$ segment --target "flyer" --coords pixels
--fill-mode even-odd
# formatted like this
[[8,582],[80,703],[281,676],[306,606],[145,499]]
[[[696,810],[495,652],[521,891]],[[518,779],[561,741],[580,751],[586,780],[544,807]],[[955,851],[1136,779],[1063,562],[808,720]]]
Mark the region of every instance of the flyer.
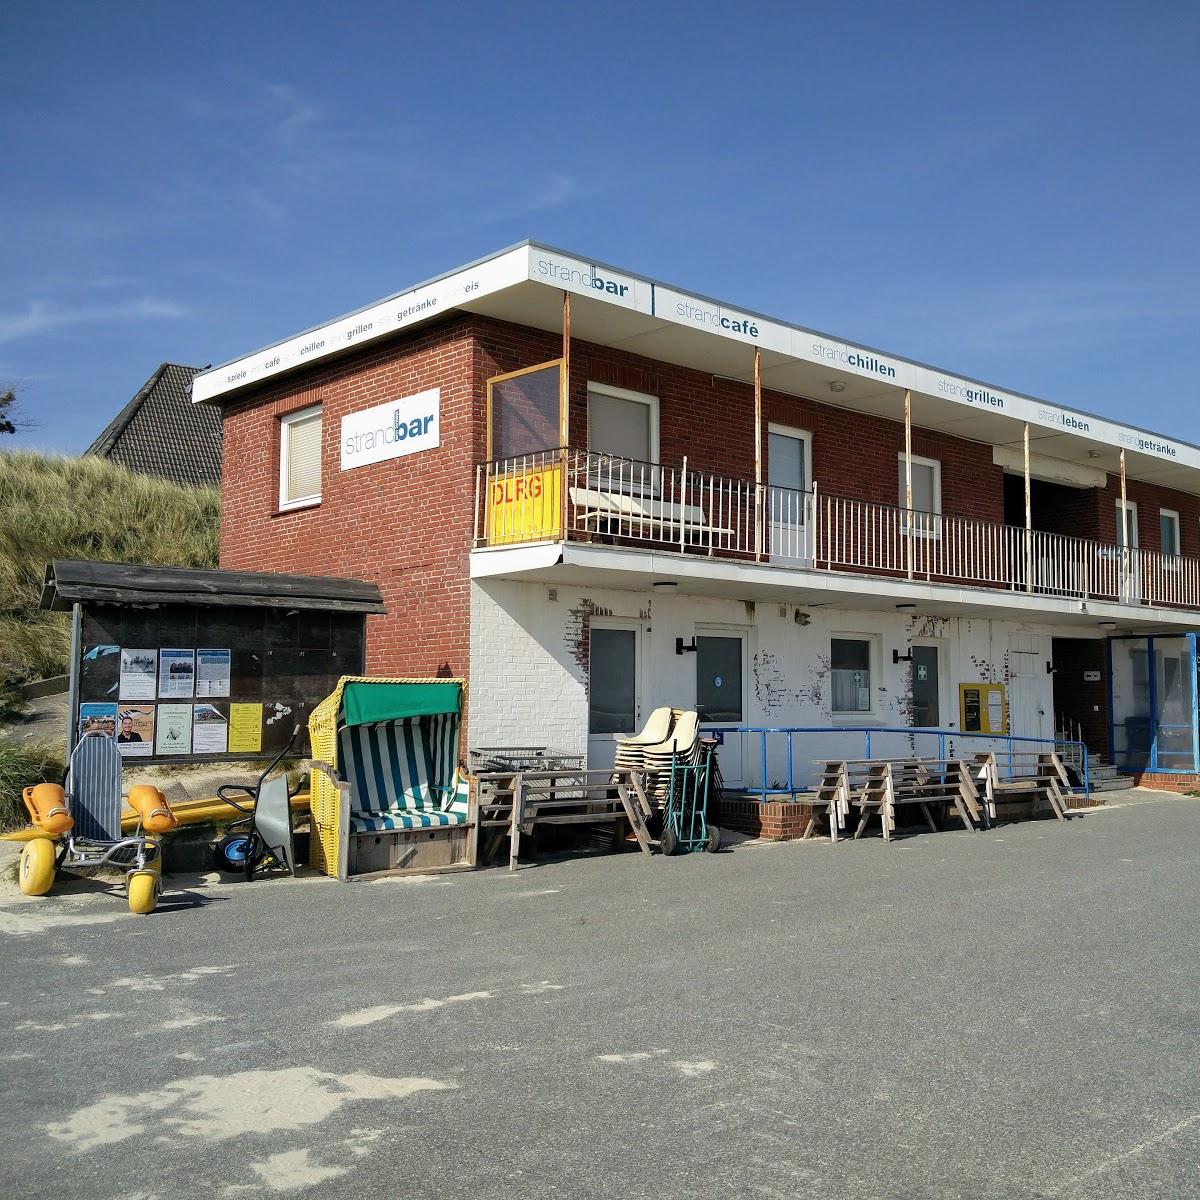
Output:
[[192,754],[226,753],[227,748],[228,724],[224,714],[214,705],[206,703],[193,705],[192,744]]
[[195,672],[195,651],[188,649],[163,648],[159,652],[158,695],[164,698],[191,698],[194,694]]
[[117,733],[116,738],[118,749],[122,757],[144,757],[152,755],[154,748],[154,722],[155,710],[152,704],[133,705],[122,703],[119,707],[117,717]]
[[160,704],[157,711],[156,753],[160,755],[191,754],[192,718],[192,704]]
[[196,653],[196,687],[195,696],[200,697],[227,697],[230,693],[231,661],[231,651],[227,649],[198,649]]
[[157,651],[152,649],[132,648],[122,648],[120,658],[119,699],[124,700],[152,700],[156,699]]
[[228,741],[228,753],[260,753],[262,748],[262,729],[263,707],[262,703],[232,703],[230,707]]
[[89,702],[80,704],[79,713],[79,735],[97,732],[110,736],[115,735],[116,727],[117,705],[113,703],[97,702]]

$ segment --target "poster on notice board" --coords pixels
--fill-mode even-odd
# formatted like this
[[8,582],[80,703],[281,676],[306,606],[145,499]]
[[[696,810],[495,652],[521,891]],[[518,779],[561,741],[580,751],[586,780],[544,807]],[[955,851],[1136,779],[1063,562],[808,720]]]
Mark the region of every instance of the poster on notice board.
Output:
[[207,649],[201,648],[196,651],[196,697],[228,697],[230,693],[231,663],[231,651],[227,649]]
[[228,724],[226,717],[216,706],[210,703],[193,705],[192,754],[224,754],[227,748]]
[[157,651],[149,648],[123,648],[120,655],[119,696],[121,700],[134,700],[153,701],[156,697]]
[[192,726],[192,704],[171,704],[158,705],[156,738],[155,743],[156,753],[160,755],[185,755],[191,753]]
[[115,734],[116,728],[117,705],[113,703],[90,702],[79,705],[79,734],[98,733],[111,737]]
[[118,749],[123,758],[130,757],[147,757],[153,755],[154,745],[154,721],[155,709],[153,704],[130,704],[122,703],[118,708],[116,738]]
[[161,698],[172,699],[189,699],[193,697],[195,684],[195,653],[192,649],[162,648],[159,653],[158,693]]

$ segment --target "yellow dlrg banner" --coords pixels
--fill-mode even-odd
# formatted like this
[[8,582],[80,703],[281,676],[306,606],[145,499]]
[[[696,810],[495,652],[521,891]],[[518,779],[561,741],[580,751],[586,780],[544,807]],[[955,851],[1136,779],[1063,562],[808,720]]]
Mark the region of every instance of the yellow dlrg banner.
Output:
[[559,539],[561,535],[561,466],[557,465],[510,474],[490,480],[488,484],[487,521],[487,545],[500,545]]

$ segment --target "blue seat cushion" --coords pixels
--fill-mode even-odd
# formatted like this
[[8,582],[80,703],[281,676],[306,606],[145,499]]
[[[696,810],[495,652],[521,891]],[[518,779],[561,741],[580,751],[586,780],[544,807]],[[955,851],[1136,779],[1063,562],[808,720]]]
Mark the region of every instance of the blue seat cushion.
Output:
[[372,812],[350,811],[350,832],[355,833],[366,833],[466,825],[467,811],[453,809],[449,811],[396,810],[384,812]]

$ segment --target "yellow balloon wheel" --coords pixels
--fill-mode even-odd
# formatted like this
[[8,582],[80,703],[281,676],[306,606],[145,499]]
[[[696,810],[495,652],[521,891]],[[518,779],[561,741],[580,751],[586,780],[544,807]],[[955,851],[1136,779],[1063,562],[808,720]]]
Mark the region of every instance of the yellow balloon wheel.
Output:
[[155,870],[140,870],[129,874],[127,881],[127,899],[131,912],[142,915],[152,912],[156,906],[161,892],[161,875]]
[[42,896],[49,892],[54,882],[55,874],[56,846],[50,838],[38,837],[26,843],[21,854],[19,864],[19,886],[23,894],[31,896]]

